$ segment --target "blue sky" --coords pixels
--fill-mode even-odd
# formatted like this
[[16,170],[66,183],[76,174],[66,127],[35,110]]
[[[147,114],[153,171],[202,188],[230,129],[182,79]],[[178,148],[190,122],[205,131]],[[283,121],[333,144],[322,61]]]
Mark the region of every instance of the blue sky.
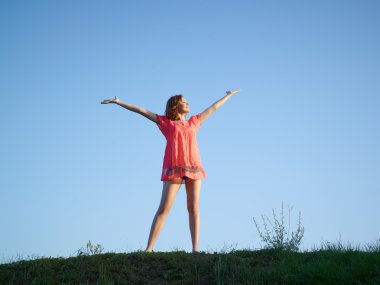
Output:
[[[146,118],[115,105],[101,105],[102,100],[117,96],[123,101],[163,114],[167,99],[174,94],[183,94],[189,103],[192,115],[199,113],[224,96],[226,90],[241,88],[241,92],[235,95],[203,123],[198,134],[201,159],[208,176],[202,183],[200,210],[201,220],[199,250],[207,251],[225,248],[258,248],[262,246],[252,218],[271,214],[273,207],[278,213],[282,204],[294,207],[291,216],[291,230],[295,230],[297,215],[301,211],[305,234],[301,248],[307,249],[340,239],[354,243],[367,243],[379,238],[380,146],[380,36],[378,32],[380,5],[378,1],[237,1],[0,1],[0,97],[1,140],[0,189],[0,260],[22,255],[69,256],[90,240],[103,246],[106,251],[126,252],[145,249],[152,221],[160,201],[162,186],[160,179],[165,141],[157,126]],[[185,189],[183,185],[155,245],[154,251],[191,250]]]

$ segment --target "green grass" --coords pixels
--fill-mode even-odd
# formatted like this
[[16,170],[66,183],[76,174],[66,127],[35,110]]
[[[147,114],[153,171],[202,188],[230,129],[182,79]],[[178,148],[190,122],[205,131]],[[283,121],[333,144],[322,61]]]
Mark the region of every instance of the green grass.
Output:
[[291,284],[380,284],[380,255],[379,244],[368,246],[364,251],[358,247],[346,246],[339,244],[332,245],[327,243],[320,248],[309,251],[299,252],[276,251],[267,249],[257,250],[233,250],[229,252],[199,253],[188,253],[182,251],[146,253],[142,251],[127,253],[107,253],[65,258],[39,258],[32,260],[21,260],[14,262],[0,265],[0,284],[167,284]]

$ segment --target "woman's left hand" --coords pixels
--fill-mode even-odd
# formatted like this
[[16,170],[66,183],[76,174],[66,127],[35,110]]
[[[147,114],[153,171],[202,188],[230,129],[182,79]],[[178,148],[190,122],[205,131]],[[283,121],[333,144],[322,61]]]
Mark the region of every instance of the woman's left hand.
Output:
[[237,93],[240,92],[240,88],[234,91],[226,91],[227,95],[232,95]]
[[120,99],[115,96],[115,98],[113,99],[107,99],[102,101],[101,104],[117,103],[121,102],[120,101]]

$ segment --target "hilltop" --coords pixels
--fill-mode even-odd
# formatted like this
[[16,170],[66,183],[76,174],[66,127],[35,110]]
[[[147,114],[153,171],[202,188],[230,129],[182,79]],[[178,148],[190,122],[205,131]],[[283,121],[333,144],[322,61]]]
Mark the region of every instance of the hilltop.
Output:
[[346,284],[380,284],[380,252],[365,252],[357,250],[318,250],[307,252],[293,252],[269,250],[246,250],[232,251],[228,253],[187,253],[183,251],[146,253],[142,251],[127,253],[109,253],[63,258],[40,258],[32,260],[23,260],[7,264],[0,265],[0,284],[164,284]]

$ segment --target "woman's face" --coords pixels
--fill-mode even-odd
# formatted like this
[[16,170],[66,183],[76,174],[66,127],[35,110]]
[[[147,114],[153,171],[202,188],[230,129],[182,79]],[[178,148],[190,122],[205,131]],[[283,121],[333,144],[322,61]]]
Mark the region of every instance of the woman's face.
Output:
[[189,105],[186,100],[185,98],[182,98],[179,102],[177,106],[178,112],[179,113],[183,114],[184,113],[189,113],[190,111]]

